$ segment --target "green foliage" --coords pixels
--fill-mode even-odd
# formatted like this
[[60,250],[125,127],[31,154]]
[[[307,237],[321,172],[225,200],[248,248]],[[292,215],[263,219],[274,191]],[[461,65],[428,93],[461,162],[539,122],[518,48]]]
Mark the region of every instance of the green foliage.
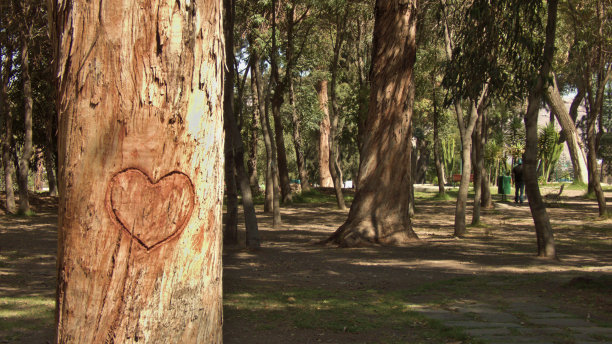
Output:
[[539,159],[541,160],[542,168],[541,181],[545,184],[548,180],[552,169],[553,169],[557,162],[563,149],[563,144],[559,142],[559,135],[556,130],[553,122],[550,122],[547,126],[540,129],[538,140],[538,149]]

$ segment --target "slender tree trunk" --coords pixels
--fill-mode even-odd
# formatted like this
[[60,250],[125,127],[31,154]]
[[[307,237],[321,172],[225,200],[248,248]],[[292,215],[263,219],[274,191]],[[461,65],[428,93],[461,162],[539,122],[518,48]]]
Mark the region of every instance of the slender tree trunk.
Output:
[[338,74],[338,65],[340,54],[344,40],[345,29],[347,20],[349,4],[347,2],[342,18],[336,22],[336,33],[333,58],[330,67],[331,78],[330,91],[331,104],[329,114],[330,121],[329,142],[329,168],[332,179],[337,201],[338,208],[342,210],[346,209],[342,188],[343,185],[341,168],[339,162],[339,146],[337,142],[337,138],[339,129],[339,110],[337,102],[337,94],[336,90]]
[[282,203],[291,202],[292,198],[289,175],[288,174],[288,165],[284,140],[284,129],[281,116],[280,108],[283,102],[282,99],[278,100],[275,90],[275,94],[272,98],[272,113],[274,121],[274,129],[275,147],[277,159],[277,164],[281,193]]
[[455,216],[454,236],[458,237],[462,237],[467,233],[466,222],[466,210],[469,187],[471,170],[472,133],[476,124],[478,117],[477,105],[473,101],[467,126],[464,125],[463,118],[463,111],[462,111],[459,103],[457,102],[455,106],[462,144],[461,154],[462,160],[462,171],[460,185],[457,198]]
[[266,151],[266,166],[265,191],[264,212],[274,212],[274,180],[275,176],[272,169],[273,160],[272,151],[272,142],[268,128],[264,119],[266,116],[264,91],[261,82],[262,77],[259,64],[259,57],[255,52],[251,52],[251,60],[253,64],[252,87],[257,110],[259,114],[260,122],[264,144]]
[[414,80],[413,69],[416,56],[416,22],[417,15],[416,0],[401,3],[397,0],[376,0],[372,66],[370,79],[372,83],[367,124],[367,132],[364,143],[359,175],[359,188],[356,192],[347,220],[327,241],[332,241],[342,246],[354,246],[374,244],[393,245],[400,245],[417,237],[412,228],[408,210],[410,200],[409,189],[411,181],[410,164],[411,145],[409,132],[414,98]]
[[251,58],[253,62],[253,67],[255,83],[255,91],[257,92],[258,104],[261,125],[266,149],[267,161],[266,190],[266,203],[264,206],[264,211],[273,211],[273,227],[277,227],[281,224],[280,205],[278,192],[279,190],[277,174],[276,157],[276,150],[271,138],[271,129],[267,113],[264,108],[264,101],[265,97],[263,93],[262,76],[259,65],[259,57],[255,52],[251,52]]
[[440,143],[439,132],[440,121],[439,116],[439,111],[437,105],[436,89],[434,84],[433,91],[433,115],[434,155],[435,164],[438,180],[439,196],[443,197],[445,194],[445,180],[444,169],[442,164]]
[[[24,111],[24,145],[21,151],[21,156],[19,162],[18,174],[19,196],[19,205],[18,212],[22,214],[27,213],[30,209],[28,190],[29,162],[33,155],[32,134],[32,107],[33,103],[31,78],[29,68],[29,41],[31,34],[31,24],[27,23],[22,34],[21,61],[21,71],[23,82],[23,94],[25,106]],[[26,9],[23,10],[27,13]]]
[[[12,54],[8,54],[2,66],[2,83],[0,91],[0,113],[4,120],[2,121],[4,126],[3,136],[1,144],[2,150],[2,157],[5,187],[5,208],[8,213],[12,214],[16,212],[16,207],[13,183],[14,167],[11,156],[15,145],[12,144],[13,132],[13,114],[8,104],[8,84],[12,71]],[[7,45],[6,51],[12,51],[11,47]]]
[[[229,68],[225,74],[224,93],[224,125],[226,142],[225,146],[226,160],[225,177],[227,189],[227,214],[225,234],[229,236],[224,241],[230,244],[238,244],[237,227],[237,183],[241,190],[246,232],[246,245],[250,248],[259,248],[260,244],[257,221],[249,183],[244,166],[244,147],[234,112],[234,83],[235,77],[234,68]],[[234,48],[234,36],[233,32],[235,13],[235,0],[224,0],[225,16],[225,43],[226,65],[235,65]]]
[[223,108],[225,143],[224,147],[225,159],[224,171],[225,179],[226,211],[223,241],[225,245],[234,245],[238,244],[238,196],[236,180],[236,171],[234,149],[232,139],[233,128],[229,124],[235,124],[234,111],[234,92],[235,78],[233,65],[235,65],[233,32],[234,26],[234,11],[233,0],[223,0],[225,48],[226,66],[230,67],[226,69],[224,80]]
[[306,168],[302,146],[301,134],[301,121],[296,108],[295,101],[294,86],[293,79],[290,79],[290,90],[289,99],[291,107],[292,113],[293,135],[294,146],[295,150],[298,169],[300,179],[301,191],[310,191],[310,185],[308,179],[308,174]]
[[552,83],[547,88],[545,94],[547,103],[556,117],[562,128],[562,132],[566,142],[569,151],[574,173],[574,181],[585,184],[588,182],[588,178],[586,160],[584,152],[582,149],[582,140],[578,134],[574,123],[561,97],[556,81],[556,77],[553,73]]
[[529,93],[527,111],[524,119],[526,130],[526,137],[524,170],[525,188],[536,231],[538,251],[538,255],[542,257],[552,258],[556,258],[556,253],[554,239],[552,230],[546,207],[542,200],[538,183],[537,172],[537,162],[538,129],[537,125],[539,108],[546,89],[546,79],[550,72],[551,63],[553,55],[556,26],[557,8],[557,0],[548,0],[548,15],[546,31],[546,39],[544,50],[543,62],[536,83]]
[[484,161],[484,156],[488,133],[488,109],[484,109],[486,110],[481,113],[482,119],[481,131],[480,140],[480,149],[482,161],[482,176],[481,207],[487,209],[493,207],[493,203],[490,188],[490,175],[486,165]]
[[46,126],[46,144],[44,148],[44,156],[45,168],[47,173],[47,177],[49,188],[49,196],[57,196],[57,183],[55,171],[56,171],[55,156],[56,139],[54,134],[55,122],[55,113],[54,113],[47,116]]
[[[249,180],[251,187],[253,193],[258,194],[261,192],[259,185],[259,181],[257,169],[258,140],[258,128],[260,127],[259,118],[257,114],[258,109],[254,108],[252,115],[252,125],[250,129],[249,152],[249,156],[247,164]],[[256,95],[254,92],[253,97],[253,103],[257,105]]]
[[480,216],[482,188],[482,183],[483,179],[482,172],[484,168],[484,155],[482,151],[481,143],[482,123],[483,117],[481,113],[478,120],[472,136],[473,140],[474,176],[473,182],[474,188],[474,198],[472,218],[472,225],[476,225],[480,224]]
[[55,343],[222,343],[221,219],[223,192],[223,88],[224,55],[221,0],[196,0],[178,5],[175,1],[151,1],[143,8],[141,3],[116,1],[102,2],[52,2],[50,11],[55,53],[55,73],[57,77],[59,128],[59,189],[58,276]]
[[320,124],[319,149],[319,178],[321,187],[333,187],[333,182],[330,171],[329,142],[330,127],[329,116],[328,95],[327,88],[328,82],[325,78],[317,82],[316,89],[319,103],[319,107],[323,114],[323,117]]

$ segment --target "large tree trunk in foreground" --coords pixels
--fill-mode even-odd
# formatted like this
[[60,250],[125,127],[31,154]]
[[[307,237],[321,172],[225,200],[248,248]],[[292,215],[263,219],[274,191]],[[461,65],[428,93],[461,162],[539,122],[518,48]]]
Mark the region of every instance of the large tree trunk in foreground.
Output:
[[220,0],[200,0],[188,2],[153,1],[144,8],[138,2],[54,2],[51,9],[59,99],[59,178],[60,182],[56,343],[222,343],[221,214],[223,195],[223,162],[222,93],[224,58]]
[[570,115],[562,99],[556,82],[556,78],[553,73],[552,83],[547,88],[545,94],[547,103],[556,117],[561,126],[563,135],[564,135],[569,152],[574,172],[574,182],[586,184],[588,180],[586,160],[584,152],[582,148],[582,140],[578,134],[575,124]]
[[[19,205],[18,212],[22,214],[27,213],[30,209],[28,190],[29,162],[33,154],[32,134],[32,108],[33,104],[32,91],[32,83],[29,68],[29,42],[31,34],[31,23],[24,23],[25,27],[21,36],[22,41],[21,56],[21,71],[23,82],[24,114],[24,143],[19,161],[18,174],[19,196]],[[25,16],[29,11],[26,9],[30,6],[24,3],[24,8]]]
[[316,89],[319,103],[319,107],[323,115],[319,128],[320,128],[319,145],[319,181],[321,187],[333,187],[333,182],[330,171],[329,164],[329,138],[330,124],[329,117],[328,94],[327,86],[328,82],[325,78],[317,82]]
[[556,28],[557,6],[557,0],[548,0],[548,17],[546,31],[546,40],[544,48],[543,65],[542,63],[536,83],[529,93],[527,111],[524,119],[526,130],[526,139],[524,169],[525,189],[534,223],[537,239],[538,255],[542,257],[552,258],[556,258],[555,244],[552,229],[546,208],[541,196],[538,183],[537,170],[537,160],[538,130],[537,124],[540,105],[545,92],[546,80],[550,72],[551,63],[553,56],[555,32]]
[[397,0],[380,0],[376,2],[370,102],[367,123],[367,132],[363,147],[359,176],[359,186],[346,221],[328,240],[343,246],[354,246],[374,244],[399,245],[418,238],[412,229],[408,211],[410,198],[408,192],[411,180],[410,169],[410,159],[411,147],[409,131],[414,97],[414,80],[413,69],[416,53],[416,21],[417,17],[416,0],[401,3]]

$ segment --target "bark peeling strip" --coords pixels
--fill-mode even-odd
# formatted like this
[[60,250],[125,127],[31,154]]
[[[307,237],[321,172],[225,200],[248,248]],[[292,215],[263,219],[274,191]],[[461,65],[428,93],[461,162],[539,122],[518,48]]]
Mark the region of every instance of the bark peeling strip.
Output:
[[[194,186],[190,178],[185,173],[178,171],[173,171],[154,181],[147,173],[137,168],[128,168],[117,173],[112,177],[107,189],[105,202],[108,213],[113,221],[124,230],[138,243],[148,251],[152,250],[165,244],[178,237],[191,219],[195,203],[195,195]],[[144,211],[152,208],[165,200],[173,191],[181,194],[181,199],[186,199],[183,203],[187,206],[182,208],[180,202],[168,206],[167,212],[147,220]],[[142,197],[133,194],[129,195],[127,204],[119,202],[114,191],[121,182],[137,189]],[[134,209],[143,209],[142,220],[146,222],[141,226],[151,234],[141,234],[134,231],[134,225],[137,219],[130,216]],[[172,212],[177,212],[177,221],[166,224],[169,226],[160,226],[160,217],[165,215],[171,220]],[[147,199],[146,195],[141,193],[153,188],[153,199]]]

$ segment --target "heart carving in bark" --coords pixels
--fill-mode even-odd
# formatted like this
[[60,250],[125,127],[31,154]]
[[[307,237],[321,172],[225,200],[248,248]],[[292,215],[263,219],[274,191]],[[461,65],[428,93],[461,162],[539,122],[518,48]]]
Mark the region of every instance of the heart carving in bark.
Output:
[[189,177],[182,172],[172,172],[155,181],[151,180],[146,174],[137,169],[127,169],[115,175],[111,180],[109,192],[110,210],[111,214],[133,238],[148,250],[162,244],[180,233],[186,225],[190,218],[194,207],[194,188]]

